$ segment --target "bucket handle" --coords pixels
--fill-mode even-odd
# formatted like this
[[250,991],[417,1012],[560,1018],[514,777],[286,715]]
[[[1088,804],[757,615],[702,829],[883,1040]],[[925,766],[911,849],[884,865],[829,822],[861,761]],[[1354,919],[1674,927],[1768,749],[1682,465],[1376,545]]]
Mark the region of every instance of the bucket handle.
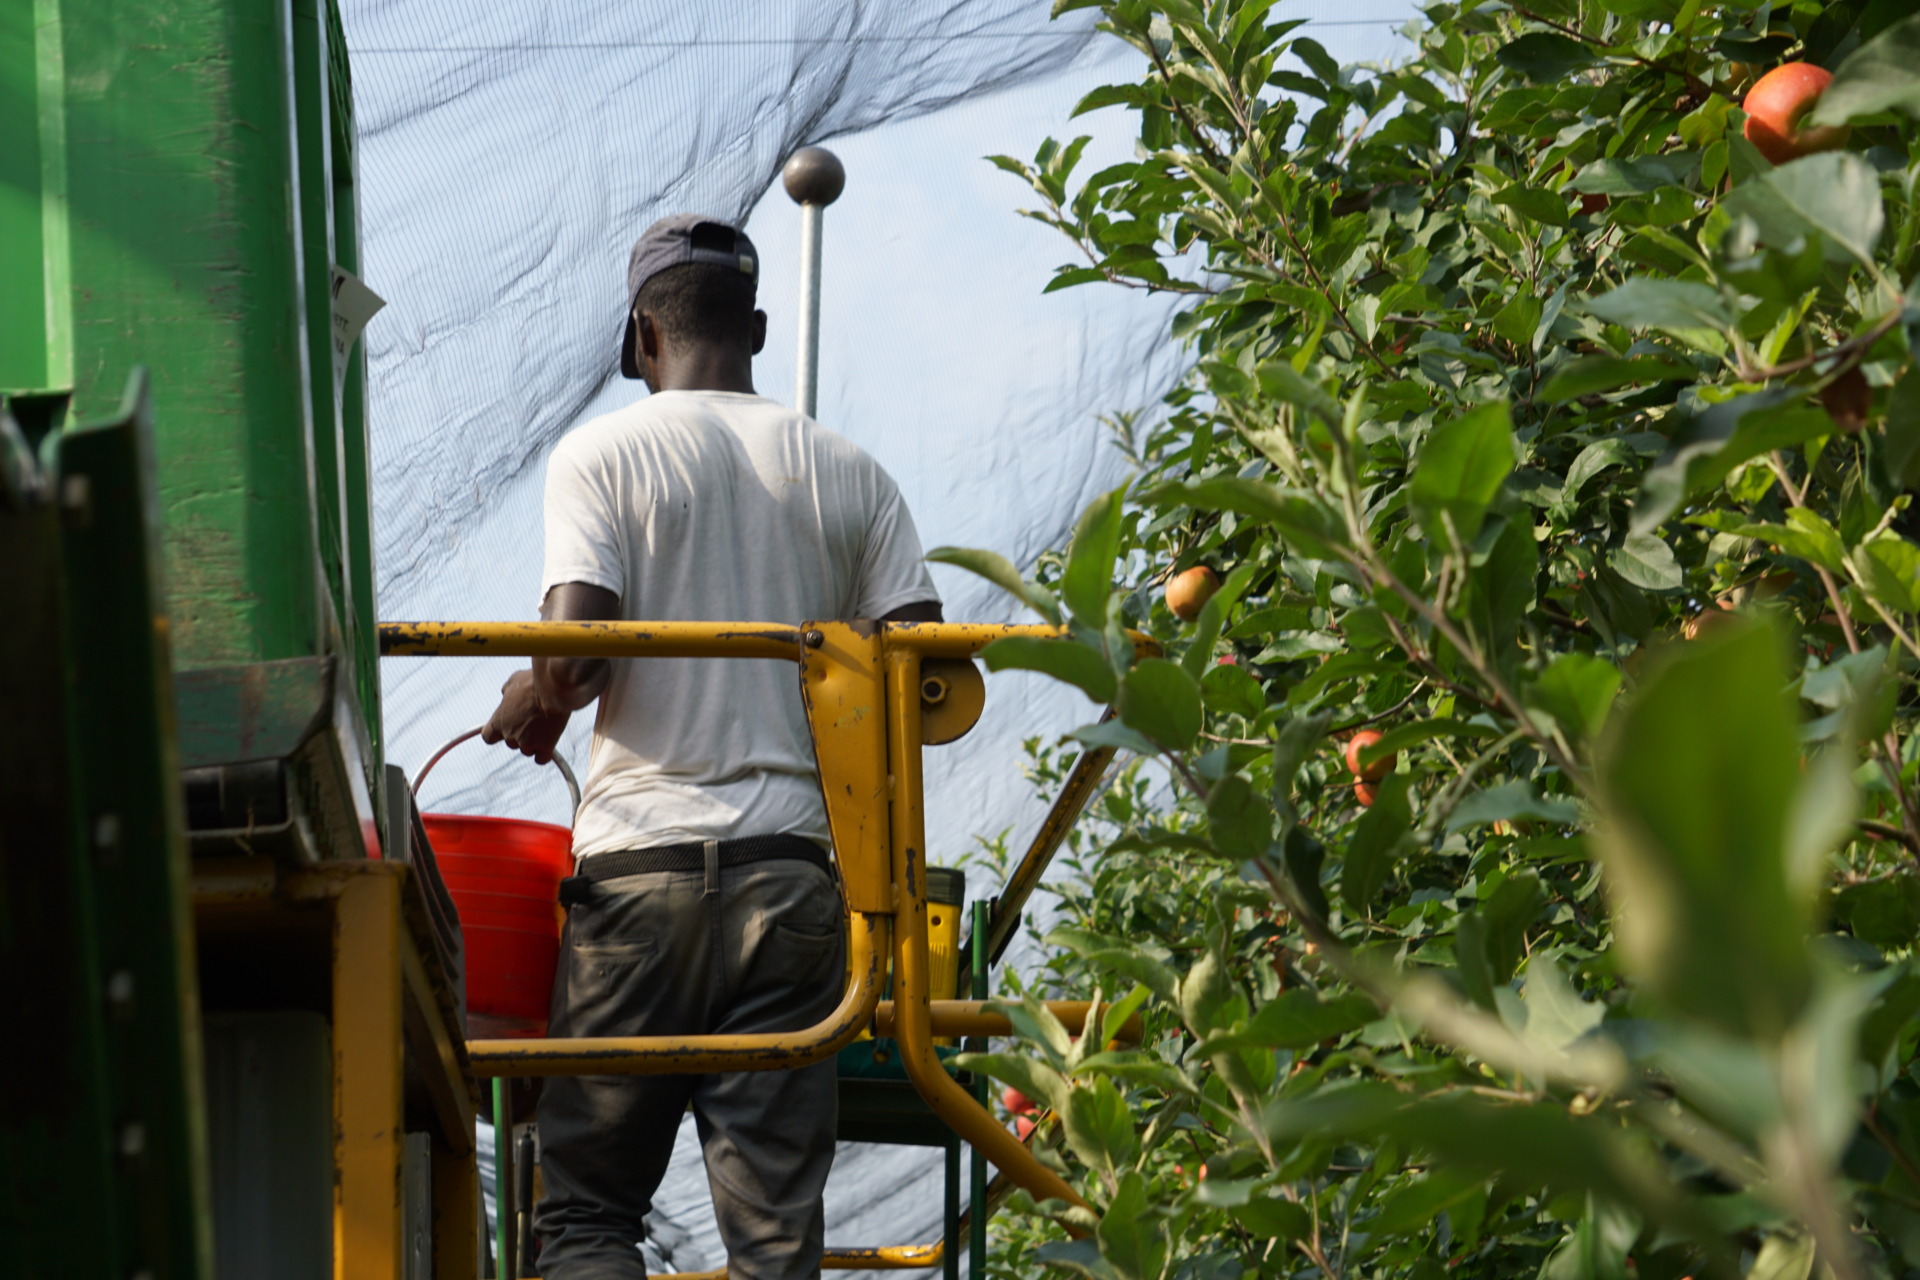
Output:
[[[468,730],[458,735],[439,748],[413,777],[410,786],[417,799],[420,790],[430,771],[452,750],[463,743],[480,735],[486,726],[482,725]],[[559,770],[570,793],[573,809],[576,813],[581,803],[582,795],[575,773],[561,753],[555,751],[550,760]]]

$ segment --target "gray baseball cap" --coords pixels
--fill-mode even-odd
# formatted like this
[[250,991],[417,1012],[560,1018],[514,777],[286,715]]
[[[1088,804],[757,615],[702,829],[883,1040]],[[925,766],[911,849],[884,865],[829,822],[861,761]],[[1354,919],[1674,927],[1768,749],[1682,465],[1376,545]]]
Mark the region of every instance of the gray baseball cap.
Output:
[[620,369],[625,378],[636,379],[642,375],[634,361],[635,331],[634,305],[642,287],[652,277],[669,268],[690,263],[710,263],[740,270],[757,284],[759,262],[756,249],[743,231],[725,222],[698,214],[682,213],[659,219],[632,246],[627,273],[629,306],[620,351]]

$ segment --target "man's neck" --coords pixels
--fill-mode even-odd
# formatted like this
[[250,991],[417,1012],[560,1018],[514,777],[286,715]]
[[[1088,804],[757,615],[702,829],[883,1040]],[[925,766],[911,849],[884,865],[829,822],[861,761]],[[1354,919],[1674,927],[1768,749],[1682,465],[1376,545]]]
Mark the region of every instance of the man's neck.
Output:
[[719,347],[701,346],[682,352],[669,353],[660,363],[656,390],[715,391],[754,394],[750,354]]

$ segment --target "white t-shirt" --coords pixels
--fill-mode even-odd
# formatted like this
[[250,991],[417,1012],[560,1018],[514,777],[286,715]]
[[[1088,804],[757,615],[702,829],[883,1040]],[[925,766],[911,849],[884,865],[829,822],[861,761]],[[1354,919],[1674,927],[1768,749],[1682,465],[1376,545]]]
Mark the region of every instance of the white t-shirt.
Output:
[[[910,603],[938,601],[908,509],[889,475],[861,449],[808,418],[758,395],[710,391],[666,391],[589,422],[564,437],[549,458],[545,492],[545,562],[542,591],[573,581],[617,592],[625,619],[777,622],[878,617]],[[776,659],[618,659],[599,703],[590,766],[573,838],[576,856],[702,840],[789,833],[828,843],[826,820],[794,664]]]

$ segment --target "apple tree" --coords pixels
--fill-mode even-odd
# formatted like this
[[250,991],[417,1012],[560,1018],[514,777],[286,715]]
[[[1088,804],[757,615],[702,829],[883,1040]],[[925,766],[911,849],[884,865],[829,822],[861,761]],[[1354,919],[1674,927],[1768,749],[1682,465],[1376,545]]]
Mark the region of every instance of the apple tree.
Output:
[[[1020,176],[1073,253],[1047,288],[1119,286],[1185,295],[1171,333],[1193,365],[1158,415],[1117,425],[1135,476],[1085,511],[1070,546],[1022,572],[987,549],[935,553],[1003,583],[1063,634],[987,650],[987,665],[1042,670],[1085,691],[1092,722],[1036,759],[1044,783],[1079,744],[1116,744],[1131,754],[1076,853],[1047,968],[1014,1011],[1023,1039],[974,1062],[1052,1110],[1034,1139],[1080,1186],[1088,1207],[1016,1199],[993,1264],[1011,1276],[1059,1268],[1109,1280],[1173,1277],[1535,1275],[1562,1280],[1899,1276],[1920,1268],[1920,966],[1920,695],[1920,247],[1920,19],[1905,0],[1472,0],[1428,6],[1401,63],[1341,67],[1273,0],[1100,0],[1103,29],[1144,55],[1141,79],[1094,90],[1078,107],[1136,116],[1137,158],[1086,174],[1079,139],[996,163]],[[1144,1012],[1144,1043],[1069,1037],[1033,999],[1050,985],[1104,991],[1113,1018]],[[1749,138],[1748,89],[1787,63],[1813,91],[1754,105],[1776,165]],[[1200,565],[1220,583],[1190,622],[1167,610],[1161,584]],[[1160,655],[1137,657],[1128,628],[1154,636]]]

